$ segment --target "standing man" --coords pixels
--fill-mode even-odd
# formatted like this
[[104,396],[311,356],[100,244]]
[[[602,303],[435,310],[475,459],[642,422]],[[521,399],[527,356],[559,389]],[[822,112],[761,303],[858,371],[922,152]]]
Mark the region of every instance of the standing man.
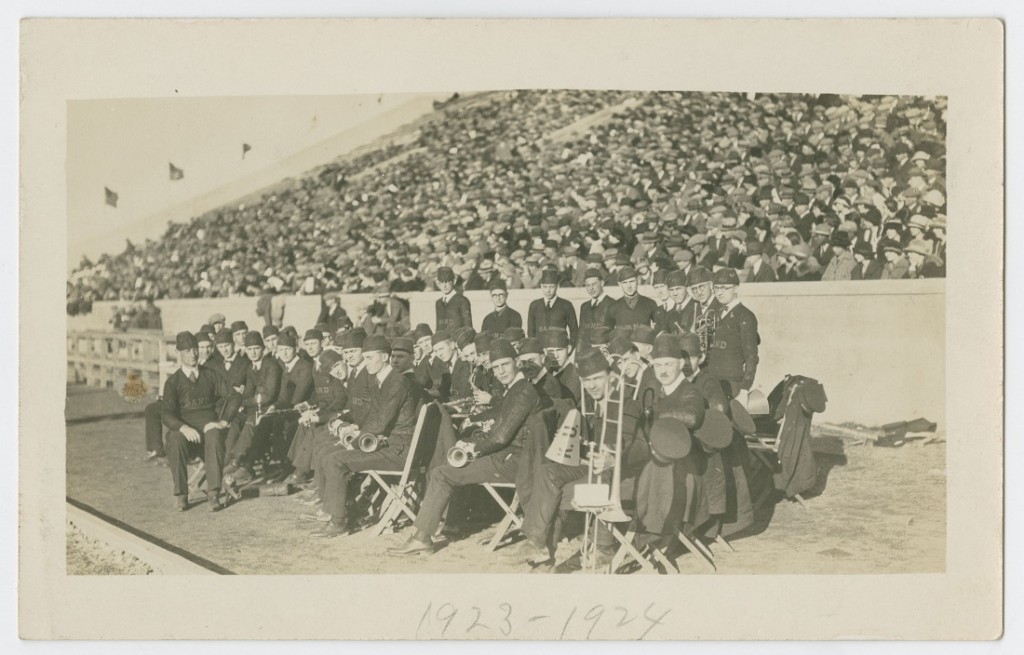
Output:
[[652,282],[657,308],[654,315],[654,324],[658,332],[665,331],[670,331],[675,308],[675,302],[671,295],[668,283],[668,272],[663,270],[658,270],[653,273]]
[[582,303],[579,314],[580,337],[577,349],[593,344],[592,335],[593,331],[606,326],[606,314],[614,301],[604,292],[604,272],[597,268],[588,268],[584,274],[584,287],[590,299]]
[[498,278],[491,282],[489,286],[491,299],[495,309],[483,319],[481,331],[490,333],[494,335],[501,335],[509,327],[522,327],[522,317],[518,312],[507,305],[508,290],[506,282],[502,279]]
[[455,272],[449,267],[445,266],[438,269],[436,280],[438,287],[442,295],[435,303],[436,314],[435,329],[439,331],[454,331],[462,327],[472,327],[471,303],[461,293],[455,290]]
[[687,274],[681,270],[668,272],[667,282],[671,296],[675,304],[674,308],[667,316],[664,324],[655,328],[661,330],[679,334],[693,332],[695,328],[698,302],[687,292]]
[[534,300],[529,306],[527,326],[527,336],[531,338],[539,337],[545,330],[554,330],[567,331],[569,341],[575,343],[577,338],[578,326],[575,310],[570,302],[557,296],[559,281],[559,273],[552,269],[545,269],[541,275],[540,287],[544,297]]
[[207,488],[210,511],[219,511],[223,506],[219,497],[225,453],[225,432],[238,409],[239,398],[223,379],[211,370],[198,366],[198,345],[192,333],[182,332],[176,336],[176,346],[181,367],[166,381],[161,416],[163,424],[168,428],[167,451],[177,508],[180,512],[188,509],[187,463],[191,456],[202,452],[206,464]]
[[446,463],[431,469],[426,494],[414,524],[415,532],[403,545],[387,550],[391,555],[413,555],[433,552],[433,537],[455,487],[486,482],[516,482],[522,453],[528,439],[541,435],[532,435],[528,425],[529,418],[541,410],[541,398],[534,386],[516,369],[516,351],[509,342],[503,339],[497,339],[491,343],[490,360],[497,380],[508,389],[500,404],[500,409],[495,415],[495,423],[490,431],[475,438],[460,441],[456,444],[474,454],[472,461],[460,468]]
[[697,266],[692,270],[688,280],[689,286],[689,293],[697,303],[695,307],[695,326],[694,331],[699,337],[705,356],[709,356],[711,343],[713,340],[720,307],[714,296],[713,285],[713,276],[707,269],[701,266]]
[[713,281],[715,297],[721,308],[708,354],[709,365],[707,373],[727,383],[731,398],[737,398],[745,407],[748,393],[753,384],[759,360],[758,349],[760,341],[756,316],[738,300],[739,279],[734,269],[723,269],[715,273]]
[[657,305],[653,300],[638,293],[638,275],[635,269],[627,266],[620,270],[618,276],[618,281],[623,294],[610,308],[606,316],[606,326],[613,329],[617,327],[632,328],[638,325],[653,326]]

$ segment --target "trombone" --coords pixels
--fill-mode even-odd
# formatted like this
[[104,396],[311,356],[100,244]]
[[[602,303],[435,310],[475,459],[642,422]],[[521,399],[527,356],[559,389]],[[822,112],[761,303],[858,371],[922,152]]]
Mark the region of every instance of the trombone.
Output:
[[[623,510],[621,504],[621,486],[623,439],[623,417],[626,395],[625,374],[621,369],[613,387],[610,377],[600,404],[603,419],[598,427],[597,441],[586,437],[586,393],[582,394],[581,405],[580,438],[589,446],[587,483],[575,486],[573,505],[577,510],[586,511],[582,546],[583,562],[589,562],[593,573],[596,566],[596,536],[600,523],[624,523],[632,520]],[[603,481],[606,472],[595,472],[598,462],[597,453],[614,453],[611,484]],[[608,443],[610,429],[615,429],[615,448],[610,449]],[[613,418],[608,406],[615,404]],[[617,391],[617,400],[611,401],[611,395]]]

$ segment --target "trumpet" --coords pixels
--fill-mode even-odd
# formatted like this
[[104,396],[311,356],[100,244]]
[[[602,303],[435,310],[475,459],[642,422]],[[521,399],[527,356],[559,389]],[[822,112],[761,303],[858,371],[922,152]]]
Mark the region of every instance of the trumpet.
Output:
[[349,450],[353,450],[360,435],[358,428],[355,424],[350,423],[337,419],[330,424],[328,428],[331,434],[338,439],[338,444]]
[[367,432],[358,436],[358,446],[360,451],[367,453],[371,453],[381,449],[388,445],[388,438],[384,435],[377,435]]
[[476,459],[477,455],[476,451],[468,446],[455,445],[449,449],[447,455],[447,460],[450,465],[457,468],[465,467],[470,462]]

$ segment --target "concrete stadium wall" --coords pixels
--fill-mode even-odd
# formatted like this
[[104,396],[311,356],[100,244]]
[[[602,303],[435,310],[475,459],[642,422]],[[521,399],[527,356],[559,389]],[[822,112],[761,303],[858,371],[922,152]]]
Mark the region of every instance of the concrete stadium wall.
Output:
[[[945,280],[916,280],[912,281],[759,284],[741,286],[741,300],[757,314],[761,337],[760,362],[755,385],[767,392],[788,373],[814,377],[824,384],[830,402],[821,419],[832,422],[854,421],[874,425],[923,416],[943,424],[945,415]],[[241,298],[159,301],[166,332],[198,328],[214,312],[222,312],[231,320],[245,320],[253,327],[263,326],[255,314],[256,298]],[[320,296],[291,296],[286,299],[285,323],[295,325],[301,332],[313,325],[320,308]],[[434,324],[434,303],[440,295],[436,292],[408,294],[412,323]],[[121,303],[96,303],[90,316],[69,318],[69,330],[106,329],[113,306]],[[492,308],[488,291],[466,292],[472,304],[474,323],[477,327]],[[539,290],[512,290],[508,303],[526,318],[529,303],[541,295]],[[369,295],[351,294],[342,296],[341,303],[355,319],[372,299]],[[587,298],[584,289],[562,289],[559,294],[578,306]],[[620,295],[617,288],[607,289],[612,298]],[[650,288],[641,291],[650,296]]]

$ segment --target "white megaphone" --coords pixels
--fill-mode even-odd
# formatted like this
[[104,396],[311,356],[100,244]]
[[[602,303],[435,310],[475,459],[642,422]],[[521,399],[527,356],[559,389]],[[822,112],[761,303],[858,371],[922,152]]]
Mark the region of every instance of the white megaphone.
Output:
[[580,466],[581,438],[581,433],[580,429],[581,415],[578,410],[574,409],[568,412],[564,420],[557,430],[553,439],[546,453],[546,458],[557,463],[570,466]]

